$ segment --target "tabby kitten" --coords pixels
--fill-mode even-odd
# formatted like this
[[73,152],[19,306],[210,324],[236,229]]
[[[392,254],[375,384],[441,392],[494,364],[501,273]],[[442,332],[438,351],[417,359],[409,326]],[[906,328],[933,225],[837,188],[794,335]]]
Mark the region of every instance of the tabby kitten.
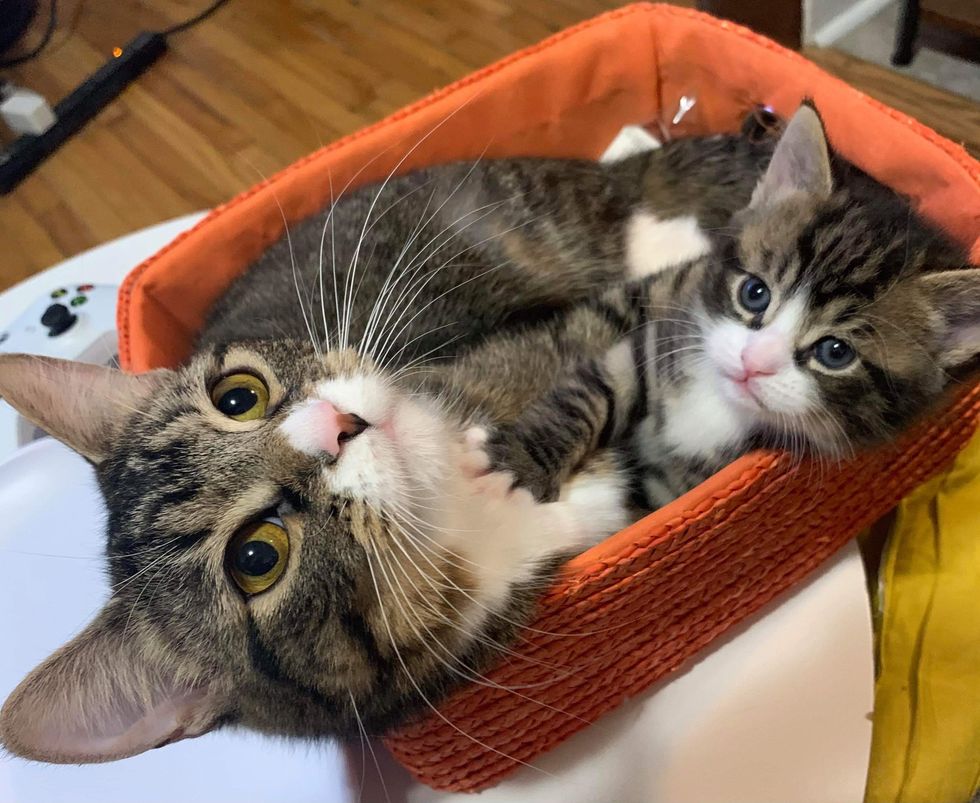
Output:
[[844,164],[835,177],[821,120],[813,107],[805,104],[791,120],[747,208],[735,217],[731,236],[717,233],[712,254],[605,293],[594,309],[633,332],[600,359],[584,362],[512,425],[493,432],[487,447],[495,466],[509,469],[540,499],[555,498],[564,479],[594,450],[625,442],[639,465],[647,505],[658,508],[687,491],[736,458],[758,447],[775,447],[837,460],[859,449],[889,441],[932,406],[950,382],[950,373],[966,367],[980,353],[980,271],[969,267],[966,255],[940,232],[916,216],[904,200]]
[[28,676],[5,703],[0,721],[3,744],[16,754],[57,763],[113,760],[229,724],[287,736],[357,738],[360,731],[379,733],[438,700],[459,682],[475,680],[530,615],[537,595],[562,557],[594,542],[625,524],[624,484],[609,454],[587,460],[557,503],[538,505],[498,474],[484,475],[484,453],[463,435],[474,421],[497,425],[512,420],[581,357],[599,356],[623,334],[616,324],[571,306],[620,278],[705,250],[705,231],[747,201],[772,149],[734,136],[683,142],[606,167],[585,161],[509,160],[431,168],[358,191],[289,234],[253,265],[217,304],[187,365],[133,376],[95,366],[19,356],[0,356],[0,391],[7,402],[93,462],[106,503],[111,598],[90,626]]

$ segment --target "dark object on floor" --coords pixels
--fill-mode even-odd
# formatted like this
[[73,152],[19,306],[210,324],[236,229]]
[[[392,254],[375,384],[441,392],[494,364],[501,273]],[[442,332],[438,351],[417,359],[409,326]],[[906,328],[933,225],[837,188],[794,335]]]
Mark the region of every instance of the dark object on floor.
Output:
[[14,45],[24,34],[37,13],[37,0],[1,0],[0,5],[0,44],[0,54],[4,53]]
[[918,33],[920,12],[919,0],[905,0],[900,12],[895,48],[892,58],[892,63],[897,66],[906,66],[910,64],[914,56],[914,45]]
[[[103,66],[54,107],[56,123],[39,135],[28,134],[20,137],[0,153],[0,196],[9,193],[41,163],[123,91],[167,51],[168,37],[182,32],[205,20],[229,1],[215,0],[197,14],[159,32],[142,32],[123,48],[115,48],[112,55]],[[30,52],[5,62],[0,62],[0,67],[16,65],[33,58],[40,53],[49,42],[57,20],[57,0],[50,0],[50,18],[42,41]]]
[[697,8],[717,16],[737,22],[773,39],[787,47],[799,50],[802,42],[803,14],[803,3],[796,0],[710,0],[697,0]]
[[895,49],[892,56],[892,63],[897,66],[907,66],[913,61],[918,44],[943,51],[955,56],[980,63],[980,4],[974,0],[903,0],[896,37]]
[[167,38],[161,33],[143,32],[113,55],[102,67],[53,108],[58,121],[41,135],[23,135],[0,155],[0,195],[8,193],[28,175],[40,163],[101,110],[167,51]]

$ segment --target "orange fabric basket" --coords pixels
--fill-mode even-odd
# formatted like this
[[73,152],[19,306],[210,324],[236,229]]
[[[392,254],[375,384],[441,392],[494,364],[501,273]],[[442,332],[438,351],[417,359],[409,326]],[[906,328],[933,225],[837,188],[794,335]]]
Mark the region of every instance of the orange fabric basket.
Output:
[[[380,122],[320,150],[213,211],[206,219],[132,272],[121,289],[118,312],[121,361],[128,370],[139,371],[183,361],[210,305],[235,276],[284,232],[284,217],[292,224],[329,203],[330,189],[382,179],[410,149],[400,171],[457,159],[514,155],[596,157],[624,124],[670,119],[684,94],[698,99],[679,127],[679,134],[734,131],[750,106],[763,101],[788,117],[806,95],[814,98],[824,117],[831,141],[844,156],[915,201],[919,209],[972,249],[973,262],[980,260],[980,167],[965,151],[914,120],[863,95],[797,55],[739,26],[671,6],[633,5],[582,24],[474,74]],[[690,493],[571,561],[542,603],[538,619],[516,647],[529,661],[510,658],[489,674],[497,688],[473,685],[460,689],[441,706],[445,719],[432,715],[388,736],[388,748],[419,780],[442,790],[475,791],[489,786],[676,669],[721,634],[796,583],[921,482],[945,466],[973,432],[980,410],[980,389],[963,389],[949,406],[894,447],[863,456],[840,468],[818,470],[773,453],[757,453],[739,460]],[[502,690],[509,686],[532,686],[537,703]],[[554,671],[555,663],[575,672]]]

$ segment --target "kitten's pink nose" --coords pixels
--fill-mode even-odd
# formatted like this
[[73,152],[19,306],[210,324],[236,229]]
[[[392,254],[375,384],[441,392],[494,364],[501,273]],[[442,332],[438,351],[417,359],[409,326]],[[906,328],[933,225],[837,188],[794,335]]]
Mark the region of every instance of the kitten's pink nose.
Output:
[[791,356],[788,342],[785,336],[773,331],[762,331],[753,336],[743,349],[741,356],[742,366],[746,373],[746,378],[777,374],[789,361]]
[[370,425],[356,414],[339,412],[330,402],[322,401],[317,405],[317,412],[319,419],[319,433],[322,449],[332,455],[337,457],[345,443],[351,440],[366,430]]

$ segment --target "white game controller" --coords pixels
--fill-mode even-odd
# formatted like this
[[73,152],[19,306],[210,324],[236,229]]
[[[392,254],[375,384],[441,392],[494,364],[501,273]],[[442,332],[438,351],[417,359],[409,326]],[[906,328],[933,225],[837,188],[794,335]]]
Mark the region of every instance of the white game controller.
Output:
[[[112,364],[116,362],[118,341],[115,324],[116,303],[118,291],[117,286],[82,283],[56,287],[33,304],[7,328],[0,331],[0,353],[26,353],[99,364]],[[17,448],[46,434],[4,402],[0,402],[0,456],[5,456]]]

